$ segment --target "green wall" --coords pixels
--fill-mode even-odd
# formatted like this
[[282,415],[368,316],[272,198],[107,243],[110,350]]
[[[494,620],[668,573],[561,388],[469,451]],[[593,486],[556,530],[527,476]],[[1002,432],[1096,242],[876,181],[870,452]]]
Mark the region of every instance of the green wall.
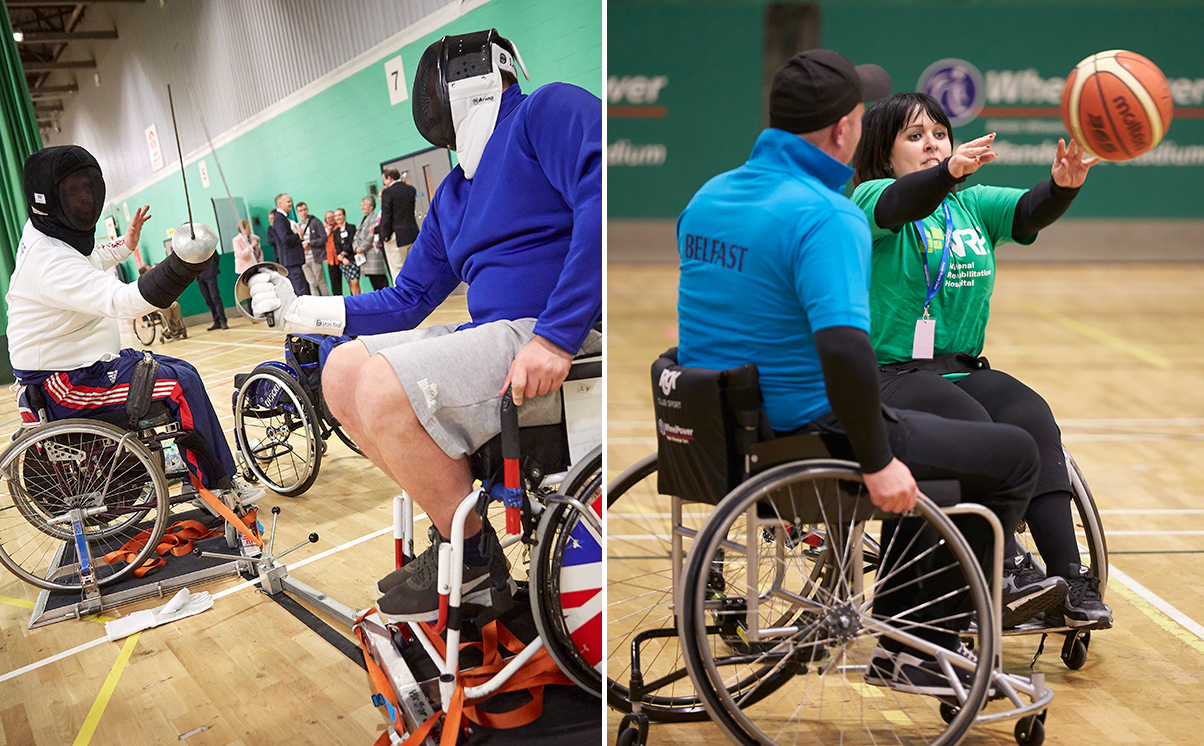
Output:
[[[968,140],[992,130],[999,132],[996,148],[1004,155],[982,173],[989,183],[1027,187],[1048,175],[1061,126],[1057,104],[1030,94],[1029,88],[1060,91],[1060,82],[1080,60],[1103,49],[1127,49],[1150,57],[1178,87],[1177,115],[1163,142],[1146,161],[1102,165],[1094,171],[1069,215],[1079,218],[1203,218],[1204,210],[1197,187],[1204,174],[1204,47],[1198,37],[1204,26],[1204,4],[1163,0],[1143,2],[926,2],[848,0],[819,3],[819,45],[839,51],[855,63],[876,62],[891,74],[895,92],[915,90],[925,67],[944,58],[965,59],[995,84],[983,86],[999,95],[1006,89],[998,82],[1011,75],[1015,96],[997,95],[980,117],[954,129],[956,140]],[[766,2],[754,0],[679,2],[672,0],[610,0],[608,7],[608,216],[613,219],[674,219],[705,180],[744,162],[761,127]],[[622,84],[639,76],[649,80],[662,76],[655,101],[634,101]],[[1024,113],[998,111],[1004,106],[1028,108]],[[648,99],[648,88],[635,88],[636,98]]]
[[[430,147],[414,127],[409,99],[391,107],[382,64],[400,51],[409,86],[424,48],[441,37],[494,27],[516,44],[533,79],[519,82],[526,93],[545,83],[560,81],[575,84],[602,96],[602,13],[600,0],[493,0],[439,30],[397,50],[386,53],[375,63],[216,149],[231,194],[245,198],[251,215],[260,217],[262,225],[254,230],[266,238],[267,216],[277,192],[289,192],[295,202],[304,201],[320,219],[327,209],[345,208],[349,221],[359,223],[359,204],[369,182],[379,182],[379,162]],[[152,217],[144,226],[140,243],[143,261],[161,261],[166,231],[187,221],[187,207],[178,174],[173,174],[124,199],[132,214],[137,205],[150,204]],[[194,220],[214,224],[211,200],[227,195],[211,153],[205,156],[211,187],[202,189],[198,163],[185,167]],[[233,305],[233,255],[221,255],[221,288],[226,305]],[[179,299],[185,316],[208,311],[195,284]],[[119,201],[112,211],[123,230],[127,223]],[[272,253],[264,239],[265,255]]]

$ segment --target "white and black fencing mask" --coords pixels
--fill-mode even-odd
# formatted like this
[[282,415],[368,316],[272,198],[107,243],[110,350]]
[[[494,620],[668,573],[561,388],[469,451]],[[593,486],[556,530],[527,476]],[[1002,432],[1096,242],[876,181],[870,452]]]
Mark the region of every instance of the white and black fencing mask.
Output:
[[413,116],[420,134],[433,145],[455,150],[466,178],[473,178],[485,147],[496,125],[503,87],[502,72],[508,72],[516,82],[518,68],[529,81],[525,66],[513,43],[491,30],[443,38],[427,47],[419,63],[413,86]]
[[71,145],[45,148],[30,155],[24,163],[24,189],[29,217],[35,228],[45,234],[64,241],[86,256],[91,254],[95,243],[95,229],[104,207],[105,187],[99,164],[93,156],[82,147]]

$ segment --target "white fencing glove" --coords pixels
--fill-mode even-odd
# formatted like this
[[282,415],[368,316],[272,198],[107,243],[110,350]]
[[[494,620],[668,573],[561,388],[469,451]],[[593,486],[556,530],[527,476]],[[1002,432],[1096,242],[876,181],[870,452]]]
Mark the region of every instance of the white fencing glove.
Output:
[[193,594],[185,587],[179,591],[168,603],[161,607],[134,612],[119,619],[106,622],[105,627],[107,636],[110,641],[116,641],[137,632],[194,615],[213,607],[213,599],[207,591]]
[[345,324],[345,308],[342,296],[296,296],[289,280],[277,272],[265,269],[252,276],[248,281],[253,315],[263,319],[268,312],[274,313],[277,320],[275,328],[286,333],[305,334],[342,335]]

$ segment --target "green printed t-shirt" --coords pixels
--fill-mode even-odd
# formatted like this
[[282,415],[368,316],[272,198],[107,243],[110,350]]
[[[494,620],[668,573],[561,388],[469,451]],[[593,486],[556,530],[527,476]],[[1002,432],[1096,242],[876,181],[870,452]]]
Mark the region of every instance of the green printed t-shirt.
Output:
[[[982,352],[995,276],[994,247],[1010,241],[1015,208],[1025,189],[973,186],[948,195],[945,202],[950,208],[952,232],[948,270],[929,308],[929,317],[936,320],[934,354],[962,352],[976,357]],[[880,365],[911,361],[916,321],[923,316],[926,289],[923,266],[924,245],[913,222],[895,231],[879,227],[873,218],[877,201],[895,179],[880,179],[859,184],[851,198],[867,214],[872,232],[872,259],[870,288],[871,340]],[[946,218],[941,207],[921,221],[928,238],[929,277],[934,281],[937,275],[945,242]],[[1035,234],[1020,242],[1026,246],[1036,239]]]

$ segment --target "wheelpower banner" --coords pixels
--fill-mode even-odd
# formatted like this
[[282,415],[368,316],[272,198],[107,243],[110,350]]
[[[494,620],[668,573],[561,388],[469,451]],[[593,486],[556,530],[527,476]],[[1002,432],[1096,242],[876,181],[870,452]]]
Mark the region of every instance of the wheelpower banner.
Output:
[[[953,122],[958,143],[994,131],[999,159],[979,174],[974,183],[1027,187],[1048,176],[1059,137],[1067,137],[1058,109],[1066,75],[1086,56],[1109,49],[1125,49],[1149,57],[1167,75],[1175,105],[1175,116],[1163,141],[1146,155],[1125,163],[1104,163],[1094,169],[1072,210],[1073,218],[1203,218],[1204,205],[1197,195],[1204,170],[1204,49],[1198,42],[1198,30],[1204,27],[1204,5],[1158,2],[1135,5],[1074,3],[1036,4],[840,2],[819,5],[819,45],[839,51],[856,64],[877,62],[891,74],[894,92],[923,90],[939,98]],[[609,211],[610,218],[674,218],[707,178],[743,163],[764,121],[766,5],[755,3],[658,3],[635,0],[610,0],[609,11],[608,123]]]

